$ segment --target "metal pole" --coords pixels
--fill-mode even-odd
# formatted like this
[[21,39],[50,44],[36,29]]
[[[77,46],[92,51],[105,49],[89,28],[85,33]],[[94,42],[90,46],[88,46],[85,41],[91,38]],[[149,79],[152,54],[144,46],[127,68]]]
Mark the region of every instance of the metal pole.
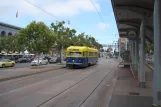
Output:
[[154,18],[153,22],[154,24],[154,42],[155,40],[154,45],[154,81],[153,102],[154,106],[161,106],[161,19],[160,21],[161,17],[161,0],[155,0],[154,7],[154,14],[153,12]]
[[145,87],[145,53],[144,48],[145,36],[144,38],[145,34],[145,25],[144,27],[145,23],[145,19],[144,21],[143,19],[140,27],[140,37],[141,41],[140,46],[140,70],[138,71],[140,71],[139,86],[143,88]]
[[125,41],[125,49],[127,52],[127,38]]

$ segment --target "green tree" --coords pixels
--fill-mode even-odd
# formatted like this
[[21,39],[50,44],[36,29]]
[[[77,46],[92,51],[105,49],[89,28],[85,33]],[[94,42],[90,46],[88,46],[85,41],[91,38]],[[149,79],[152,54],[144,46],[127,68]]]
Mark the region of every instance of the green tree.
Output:
[[15,51],[19,53],[24,52],[26,48],[25,49],[26,45],[25,46],[26,42],[24,38],[23,40],[23,36],[16,34],[18,35],[14,35],[14,41]]
[[4,38],[1,38],[0,36],[0,54],[3,50],[4,52]]
[[72,47],[75,43],[74,39],[78,37],[76,37],[76,32],[78,32],[74,29],[69,30],[71,29],[69,29],[68,34],[69,38],[69,42],[71,43],[69,43]]
[[64,27],[65,22],[64,21],[58,22],[58,21],[55,23],[51,23],[51,27],[53,31],[56,35],[56,43],[55,47],[56,47],[60,54],[61,60],[62,62],[62,51],[63,47],[65,49],[69,46],[73,45],[74,46],[83,46],[94,47],[98,49],[98,50],[103,47],[102,45],[97,42],[96,42],[95,38],[89,35],[85,35],[85,33],[84,32],[77,35],[76,36],[76,31],[75,29],[71,29]]
[[95,38],[90,35],[85,35],[85,33],[81,33],[79,34],[77,35],[79,36],[74,36],[72,39],[74,47],[75,46],[85,46],[97,48],[99,50],[101,50],[99,49],[104,47],[96,41]]
[[78,45],[81,46],[87,46],[86,40],[85,37],[85,33],[80,33],[82,34],[78,34]]
[[10,52],[11,53],[15,52],[16,48],[15,46],[15,42],[16,38],[15,40],[14,36],[10,36],[3,38],[3,43],[2,41],[3,45],[2,44],[3,48],[3,52],[4,50],[7,54],[7,56]]
[[[37,54],[38,56],[38,64],[39,62],[39,58],[40,54],[42,54],[49,53],[49,52],[53,45],[55,41],[55,37],[53,32],[42,22],[39,22],[33,21],[25,28],[20,30],[18,36],[18,45],[23,45],[23,47],[25,47],[29,52],[33,52]],[[19,50],[21,50],[20,48]]]
[[104,47],[99,43],[97,41],[95,44],[95,47],[99,50]]
[[56,35],[56,46],[55,46],[57,49],[59,51],[61,60],[60,63],[62,63],[62,53],[63,49],[66,49],[69,45],[70,47],[71,42],[70,38],[71,38],[73,34],[74,36],[75,31],[74,30],[72,31],[69,30],[71,29],[64,27],[65,22],[64,21],[60,22],[57,21],[56,23],[51,23],[51,27],[53,31]]
[[145,44],[145,51],[148,55],[149,54],[153,55],[154,53],[154,44],[151,44],[146,41]]

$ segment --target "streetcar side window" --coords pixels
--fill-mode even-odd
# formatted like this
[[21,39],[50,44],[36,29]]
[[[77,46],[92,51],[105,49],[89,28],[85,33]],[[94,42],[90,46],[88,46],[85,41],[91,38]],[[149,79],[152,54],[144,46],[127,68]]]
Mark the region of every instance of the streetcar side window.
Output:
[[95,56],[98,56],[98,53],[96,51]]
[[94,56],[94,52],[89,52],[89,56]]
[[71,52],[67,55],[71,57],[74,56],[78,57],[83,55],[82,54],[81,52],[80,52]]
[[83,52],[83,56],[85,56],[85,52]]

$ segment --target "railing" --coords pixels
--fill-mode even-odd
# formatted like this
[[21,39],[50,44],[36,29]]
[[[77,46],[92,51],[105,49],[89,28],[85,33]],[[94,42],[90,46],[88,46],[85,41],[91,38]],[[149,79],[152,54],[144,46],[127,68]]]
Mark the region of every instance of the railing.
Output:
[[152,55],[146,55],[146,62],[153,70],[154,68],[154,56]]

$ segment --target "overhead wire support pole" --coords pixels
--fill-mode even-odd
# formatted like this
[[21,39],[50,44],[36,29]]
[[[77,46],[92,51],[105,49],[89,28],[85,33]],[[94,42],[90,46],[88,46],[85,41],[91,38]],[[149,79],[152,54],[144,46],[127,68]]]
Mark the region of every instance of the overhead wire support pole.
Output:
[[153,107],[160,107],[161,105],[161,82],[160,84],[161,80],[161,55],[160,57],[161,53],[161,0],[155,0],[154,3],[154,10],[153,14],[154,20],[153,18],[154,28],[154,59],[155,57],[154,62],[154,81],[153,85],[154,83],[153,96]]
[[140,72],[139,70],[140,74],[139,83],[140,87],[144,88],[145,86],[145,48],[144,50],[145,46],[145,19],[143,20],[142,21],[140,28],[140,39],[141,37],[140,41],[141,39],[140,48]]

